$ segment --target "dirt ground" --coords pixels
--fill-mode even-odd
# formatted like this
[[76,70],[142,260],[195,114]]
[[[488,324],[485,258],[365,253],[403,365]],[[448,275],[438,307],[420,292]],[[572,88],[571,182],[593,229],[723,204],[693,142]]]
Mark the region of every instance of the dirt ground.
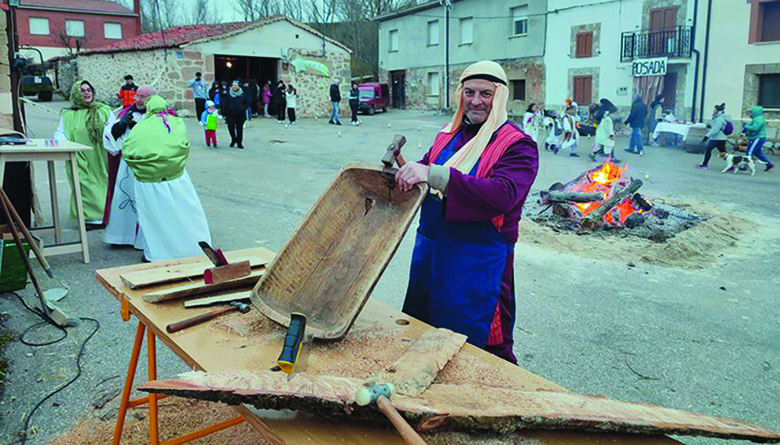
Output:
[[[521,366],[574,391],[734,417],[780,431],[776,409],[780,383],[780,304],[777,297],[780,286],[780,173],[759,171],[756,176],[720,174],[720,159],[713,160],[709,172],[693,168],[700,158],[676,148],[650,147],[642,158],[621,152],[627,141],[619,138],[617,149],[630,171],[644,180],[643,196],[675,202],[711,216],[708,221],[660,246],[631,239],[587,237],[555,232],[526,218],[521,225],[515,263],[517,314],[514,349]],[[218,128],[219,150],[207,150],[195,119],[187,120],[193,146],[188,168],[208,217],[214,243],[226,250],[262,246],[278,251],[343,165],[350,162],[378,162],[396,132],[408,138],[406,159],[420,158],[447,117],[430,113],[393,111],[364,118],[361,127],[327,125],[326,121],[304,119],[288,129],[269,119],[252,120],[245,131],[245,150],[228,149],[226,127]],[[71,314],[98,319],[102,327],[85,348],[82,377],[41,406],[31,421],[35,432],[27,443],[105,443],[113,428],[118,402],[115,396],[101,409],[92,408],[96,398],[118,394],[127,365],[136,324],[120,321],[119,306],[94,279],[95,269],[138,263],[141,254],[133,250],[111,248],[102,242],[100,230],[88,234],[93,261],[85,265],[76,254],[50,258],[51,265],[71,290],[60,305]],[[25,417],[39,400],[76,375],[75,361],[81,344],[94,328],[85,321],[57,345],[33,348],[16,341],[5,352],[11,363],[0,405],[0,443],[15,443]],[[188,430],[231,415],[225,406],[168,400],[162,403],[166,434]],[[372,296],[398,308],[402,307],[416,225],[412,226]],[[534,193],[575,176],[594,165],[586,157],[572,158],[542,151]],[[37,321],[13,296],[0,295],[0,311],[8,316],[6,328],[19,333]],[[52,113],[40,108],[28,109],[30,125],[36,137],[51,137],[62,102],[51,102]],[[166,378],[188,369],[170,350],[159,344],[158,374]],[[256,443],[245,424],[197,443]],[[139,408],[130,416],[125,443],[145,443],[145,409]],[[62,173],[58,177],[63,217],[67,221],[68,186]],[[45,329],[30,331],[28,340],[40,342],[56,338],[59,333]],[[721,443],[714,439],[684,438],[682,442],[696,445]],[[140,364],[136,384],[143,382],[147,368]],[[43,173],[37,175],[38,190],[46,190]],[[29,288],[19,293],[32,303],[33,291]],[[45,288],[58,287],[58,282],[43,278]],[[584,139],[580,152],[585,152],[591,141]],[[48,198],[41,195],[43,209],[48,209]],[[72,226],[66,236],[76,237]]]

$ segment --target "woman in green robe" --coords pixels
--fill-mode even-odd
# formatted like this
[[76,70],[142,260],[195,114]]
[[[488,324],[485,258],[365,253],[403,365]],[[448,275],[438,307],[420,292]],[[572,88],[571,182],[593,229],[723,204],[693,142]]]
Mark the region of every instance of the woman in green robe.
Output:
[[[107,153],[103,146],[103,130],[112,112],[109,106],[95,100],[95,89],[87,80],[75,83],[71,91],[70,98],[72,106],[63,110],[54,138],[59,141],[66,140],[91,147],[90,151],[76,153],[77,164],[83,205],[84,217],[88,228],[96,228],[101,226],[106,198],[108,178],[107,163]],[[71,216],[76,218],[75,194],[71,188]],[[72,174],[70,168],[66,169],[69,182],[73,188]]]

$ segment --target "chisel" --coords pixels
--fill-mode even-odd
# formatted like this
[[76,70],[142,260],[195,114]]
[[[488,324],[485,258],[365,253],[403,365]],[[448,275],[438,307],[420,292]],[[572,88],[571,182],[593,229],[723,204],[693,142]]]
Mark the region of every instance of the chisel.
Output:
[[288,374],[288,379],[290,379],[295,371],[301,350],[301,346],[304,339],[307,319],[306,315],[299,313],[292,313],[290,323],[286,333],[282,350],[280,355],[277,360],[277,364],[282,371]]

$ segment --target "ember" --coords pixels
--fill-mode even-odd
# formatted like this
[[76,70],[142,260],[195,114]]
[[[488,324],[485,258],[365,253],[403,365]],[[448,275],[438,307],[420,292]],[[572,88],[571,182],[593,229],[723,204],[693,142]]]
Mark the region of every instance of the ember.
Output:
[[652,210],[652,204],[635,192],[643,185],[641,180],[627,177],[628,166],[620,167],[609,160],[599,167],[585,172],[575,179],[566,184],[555,183],[548,192],[542,192],[540,204],[554,207],[554,214],[561,216],[568,216],[584,227],[591,229],[599,228],[605,225],[613,227],[618,226],[636,227],[646,219],[635,214],[641,214]]

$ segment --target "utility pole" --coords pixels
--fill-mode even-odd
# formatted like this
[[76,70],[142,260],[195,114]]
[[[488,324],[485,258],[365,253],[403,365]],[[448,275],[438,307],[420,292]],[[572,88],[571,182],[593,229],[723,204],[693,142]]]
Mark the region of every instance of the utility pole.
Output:
[[445,108],[450,109],[450,90],[449,55],[450,27],[449,28],[450,16],[450,11],[452,8],[452,0],[439,0],[440,5],[444,6],[445,12],[445,71],[444,75],[445,91]]

